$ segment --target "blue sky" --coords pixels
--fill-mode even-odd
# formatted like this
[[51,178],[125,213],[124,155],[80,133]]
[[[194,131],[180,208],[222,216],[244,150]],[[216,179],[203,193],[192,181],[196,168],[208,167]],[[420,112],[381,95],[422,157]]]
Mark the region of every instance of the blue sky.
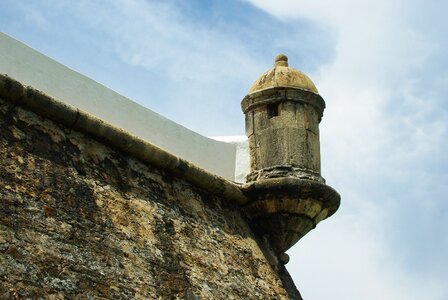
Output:
[[303,71],[313,79],[328,105],[321,126],[322,170],[327,182],[341,193],[343,202],[339,211],[330,219],[325,221],[288,252],[292,258],[288,268],[305,299],[419,299],[448,300],[448,160],[446,156],[448,141],[448,22],[445,16],[448,6],[447,1],[392,0],[338,1],[322,0],[306,1],[302,0],[152,1],[135,0],[97,1],[24,1],[2,0],[0,4],[0,30],[93,79],[189,128],[208,136],[241,135],[245,132],[240,102],[255,79],[272,65],[274,56],[279,53],[288,54],[290,65]]

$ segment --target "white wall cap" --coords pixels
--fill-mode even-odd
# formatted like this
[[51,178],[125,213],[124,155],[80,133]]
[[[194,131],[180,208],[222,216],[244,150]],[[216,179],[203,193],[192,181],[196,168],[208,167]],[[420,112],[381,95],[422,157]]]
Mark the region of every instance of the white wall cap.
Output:
[[140,105],[83,75],[74,71],[18,41],[0,32],[0,73],[6,74],[23,84],[31,86],[61,101],[81,109],[156,145],[209,171],[230,180],[234,180],[235,166],[236,146],[232,144],[218,141],[205,137],[182,126]]
[[248,140],[246,136],[220,136],[218,137],[212,137],[216,140],[234,144],[236,147],[235,171],[235,182],[240,183],[246,183],[246,177],[249,171],[250,167],[250,160],[249,145]]

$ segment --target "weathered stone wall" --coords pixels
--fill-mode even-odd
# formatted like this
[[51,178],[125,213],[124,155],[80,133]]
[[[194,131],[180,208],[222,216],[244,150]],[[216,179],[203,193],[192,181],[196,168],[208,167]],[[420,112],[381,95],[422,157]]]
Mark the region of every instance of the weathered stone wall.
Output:
[[276,272],[268,262],[265,255],[270,249],[260,247],[235,203],[210,194],[160,170],[142,163],[81,133],[70,130],[0,99],[0,299],[133,299],[284,299],[298,294],[283,268]]

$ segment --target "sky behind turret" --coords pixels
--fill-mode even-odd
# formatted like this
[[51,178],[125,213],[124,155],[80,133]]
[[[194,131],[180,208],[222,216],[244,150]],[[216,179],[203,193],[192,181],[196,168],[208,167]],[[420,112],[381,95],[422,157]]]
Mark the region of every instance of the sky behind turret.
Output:
[[415,299],[448,300],[448,160],[446,155],[448,143],[448,39],[447,2],[440,0],[426,2],[418,0],[312,1],[295,0],[161,1],[126,0],[104,1],[70,1],[56,0],[24,1],[2,0],[0,4],[0,30],[50,57],[177,122],[206,136],[244,135],[244,121],[239,103],[258,76],[272,66],[277,53],[286,53],[291,66],[304,72],[313,80],[327,104],[321,126],[322,172],[328,183],[339,191],[342,197],[342,206],[334,216],[325,221],[289,251],[291,258],[288,268],[305,299],[339,299],[388,300]]

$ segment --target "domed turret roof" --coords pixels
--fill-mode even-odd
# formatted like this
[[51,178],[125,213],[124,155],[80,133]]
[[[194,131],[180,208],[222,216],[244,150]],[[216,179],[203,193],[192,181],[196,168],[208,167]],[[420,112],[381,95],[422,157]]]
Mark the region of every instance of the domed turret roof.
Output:
[[249,94],[262,90],[275,87],[288,87],[300,89],[308,91],[313,93],[318,94],[318,90],[310,78],[303,73],[295,69],[288,66],[288,60],[287,56],[283,54],[276,55],[274,67],[270,69],[259,77],[252,86],[249,91]]

